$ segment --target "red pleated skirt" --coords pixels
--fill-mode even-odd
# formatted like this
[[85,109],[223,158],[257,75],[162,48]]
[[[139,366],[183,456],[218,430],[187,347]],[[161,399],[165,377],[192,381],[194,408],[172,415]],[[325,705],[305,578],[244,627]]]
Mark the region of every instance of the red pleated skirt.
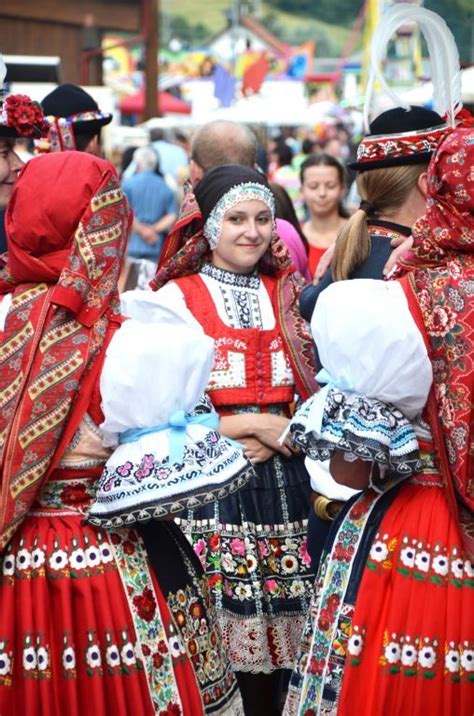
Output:
[[379,532],[372,545],[356,601],[338,711],[338,716],[471,716],[474,712],[474,566],[464,553],[459,529],[451,514],[442,487],[405,484],[381,521]]
[[5,716],[107,716],[147,716],[152,714],[198,716],[204,712],[193,669],[171,619],[167,605],[155,577],[148,568],[142,541],[134,531],[124,530],[109,535],[82,523],[82,516],[71,511],[38,508],[29,515],[2,556],[0,591],[0,715]]

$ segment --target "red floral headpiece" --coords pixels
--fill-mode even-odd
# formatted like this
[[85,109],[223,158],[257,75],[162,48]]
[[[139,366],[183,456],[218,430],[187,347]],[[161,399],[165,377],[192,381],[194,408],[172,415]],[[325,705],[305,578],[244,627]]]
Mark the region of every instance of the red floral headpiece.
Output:
[[0,124],[12,129],[17,136],[37,138],[44,136],[47,131],[47,125],[45,121],[43,112],[39,103],[32,100],[26,95],[9,95],[5,100],[0,113]]

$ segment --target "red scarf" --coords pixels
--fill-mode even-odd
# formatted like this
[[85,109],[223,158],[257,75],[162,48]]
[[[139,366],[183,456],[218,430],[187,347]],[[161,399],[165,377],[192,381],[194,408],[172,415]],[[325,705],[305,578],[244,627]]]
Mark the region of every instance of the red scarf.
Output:
[[441,144],[429,167],[427,212],[413,227],[414,242],[410,254],[400,262],[404,269],[412,272],[408,275],[409,295],[415,299],[423,322],[433,369],[435,410],[430,411],[435,436],[440,435],[442,439],[434,441],[445,482],[452,505],[459,517],[470,552],[474,545],[472,515],[474,508],[474,218],[474,129],[460,128],[453,131]]
[[120,322],[120,308],[117,284],[131,221],[131,214],[114,170],[108,162],[84,153],[72,152],[40,157],[29,162],[21,174],[7,210],[6,220],[8,251],[7,265],[0,271],[0,294],[13,293],[12,302],[0,340],[0,453],[1,469],[0,550],[4,547],[28,512],[41,486],[53,469],[67,444],[64,438],[77,428],[87,408],[93,386],[98,377],[108,338]]
[[[277,302],[278,316],[286,351],[291,361],[298,393],[304,400],[319,389],[315,377],[317,370],[314,359],[312,339],[299,310],[299,296],[305,284],[304,279],[294,270],[288,250],[275,232],[270,247],[260,260],[257,268],[260,273],[276,276],[277,280]],[[190,188],[185,196],[178,220],[167,237],[161,255],[156,276],[150,283],[153,290],[157,290],[173,279],[199,272],[204,262],[212,260],[209,245],[203,233],[203,221],[199,207]]]

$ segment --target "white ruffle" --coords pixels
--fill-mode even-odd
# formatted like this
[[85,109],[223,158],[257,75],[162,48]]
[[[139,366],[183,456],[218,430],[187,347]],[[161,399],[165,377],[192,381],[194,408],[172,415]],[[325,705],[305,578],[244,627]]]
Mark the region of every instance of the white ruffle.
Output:
[[321,293],[312,317],[311,328],[322,365],[331,376],[335,387],[349,389],[366,397],[394,404],[407,418],[412,419],[421,412],[426,402],[432,382],[432,370],[423,339],[412,317],[402,288],[398,282],[388,282],[366,279],[335,282]]

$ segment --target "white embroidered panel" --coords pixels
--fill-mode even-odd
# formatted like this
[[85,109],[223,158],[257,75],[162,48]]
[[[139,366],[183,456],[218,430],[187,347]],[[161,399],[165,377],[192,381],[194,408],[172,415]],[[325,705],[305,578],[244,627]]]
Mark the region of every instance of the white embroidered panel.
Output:
[[276,387],[285,386],[289,386],[294,384],[294,376],[288,359],[285,352],[282,350],[271,353],[272,377],[272,386]]
[[221,359],[221,361],[216,360],[217,368],[212,370],[207,389],[240,388],[246,386],[245,364],[245,357],[243,353],[238,353],[229,351],[227,355],[227,360]]

